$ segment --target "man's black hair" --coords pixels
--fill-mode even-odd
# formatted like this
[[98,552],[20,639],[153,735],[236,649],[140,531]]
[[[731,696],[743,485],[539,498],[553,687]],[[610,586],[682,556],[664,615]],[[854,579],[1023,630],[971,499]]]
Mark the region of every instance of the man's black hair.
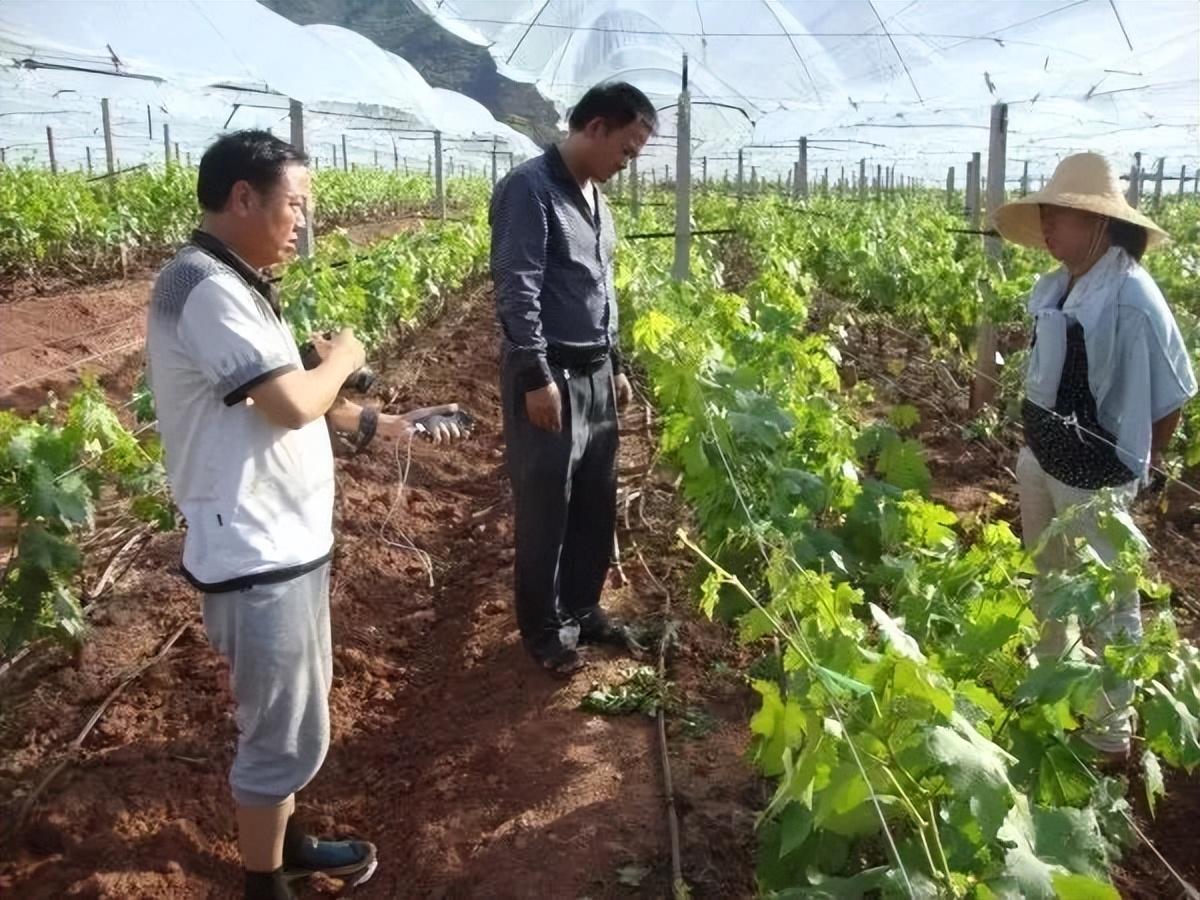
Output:
[[607,129],[611,130],[624,127],[636,119],[640,120],[652,130],[657,127],[657,112],[648,98],[637,88],[627,82],[609,82],[597,85],[588,90],[572,110],[568,120],[571,131],[582,131],[595,117],[604,120]]
[[234,185],[240,181],[246,181],[259,191],[268,191],[276,184],[289,164],[307,164],[309,158],[290,144],[263,130],[243,130],[223,135],[206,150],[200,162],[197,186],[197,196],[202,209],[212,212],[220,212],[225,206]]

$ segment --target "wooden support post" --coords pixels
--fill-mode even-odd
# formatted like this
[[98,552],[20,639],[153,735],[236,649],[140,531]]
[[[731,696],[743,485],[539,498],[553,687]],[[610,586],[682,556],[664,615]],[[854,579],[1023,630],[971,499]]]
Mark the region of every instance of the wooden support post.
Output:
[[1165,157],[1160,157],[1158,160],[1155,173],[1155,187],[1154,198],[1156,209],[1161,202],[1162,196],[1163,177],[1165,164]]
[[955,182],[955,167],[951,166],[948,170],[946,183],[947,201],[947,206],[952,209],[953,203],[953,198]]
[[966,170],[966,181],[964,185],[964,192],[963,211],[964,217],[969,223],[971,216],[972,190],[972,186],[974,182],[974,167],[973,160],[968,159]]
[[171,149],[172,143],[170,137],[170,129],[168,123],[163,123],[163,136],[164,166],[169,167],[171,163]]
[[[303,103],[291,98],[289,102],[290,132],[290,144],[303,155],[306,151],[306,147]],[[311,257],[314,248],[313,217],[306,200],[302,210],[304,222],[297,230],[297,252],[300,257]]]
[[883,169],[881,164],[877,164],[875,179],[875,189],[876,199],[882,199],[882,189]]
[[437,214],[440,219],[445,219],[447,214],[445,186],[443,173],[442,136],[440,130],[435,130],[434,135],[434,155],[435,193]]
[[175,161],[178,165],[181,161],[180,145],[178,142],[174,142],[174,147]]
[[736,184],[737,198],[739,202],[743,199],[744,187],[744,150],[739,148],[737,158],[737,180]]
[[865,158],[860,159],[859,184],[859,189],[860,199],[866,199],[866,162]]
[[701,183],[703,186],[707,186],[708,180],[708,160],[706,156],[702,158],[702,172]]
[[808,145],[806,137],[802,137],[800,140],[799,155],[800,195],[801,199],[807,199],[809,195],[808,160]]
[[1023,164],[1023,172],[1021,182],[1021,196],[1023,197],[1028,195],[1029,191],[1029,163],[1027,159]]
[[967,206],[968,220],[973,230],[980,230],[982,218],[981,182],[982,178],[981,165],[981,154],[977,152],[972,154],[969,179]]
[[47,126],[46,131],[50,169],[52,174],[57,175],[58,169],[52,127]]
[[[998,370],[996,361],[997,349],[996,329],[991,319],[991,310],[985,306],[981,311],[976,346],[976,367],[970,406],[972,411],[978,411],[995,400]],[[987,188],[987,210],[990,218],[1005,201],[1005,183],[1008,115],[1007,103],[996,103],[992,109],[989,148]],[[992,265],[999,266],[1003,250],[1000,236],[988,236],[985,240],[986,251]]]
[[498,157],[496,140],[495,142],[494,140],[491,152],[491,184],[494,189],[498,181]]
[[1182,165],[1179,178],[1179,188],[1178,193],[1181,197],[1184,193],[1184,189],[1187,169],[1186,165]]
[[109,99],[104,97],[101,102],[103,135],[105,146],[107,173],[111,175],[116,171],[116,165],[111,126]]
[[1139,152],[1134,154],[1134,160],[1129,175],[1129,183],[1126,194],[1127,201],[1132,207],[1137,208],[1140,202],[1141,186],[1141,153]]
[[93,166],[91,149],[89,145],[89,147],[85,147],[86,157],[86,166],[88,174],[92,174],[93,170]]
[[631,190],[630,201],[630,208],[632,216],[636,218],[640,210],[640,181],[638,160],[635,156],[630,163]]
[[688,58],[686,52],[682,58],[681,91],[676,112],[677,153],[676,160],[677,179],[675,189],[675,248],[672,274],[673,280],[679,282],[686,281],[690,274],[691,216],[691,159],[690,96],[688,88]]
[[191,167],[191,156],[190,151],[185,152],[185,157],[186,167],[190,169]]
[[151,107],[148,103],[146,108],[147,116],[148,138],[151,142],[154,138]]
[[342,159],[343,171],[350,171],[350,166],[348,156],[347,138],[344,132],[341,136],[341,141]]
[[377,148],[373,148],[373,162],[374,168],[379,169],[379,153]]

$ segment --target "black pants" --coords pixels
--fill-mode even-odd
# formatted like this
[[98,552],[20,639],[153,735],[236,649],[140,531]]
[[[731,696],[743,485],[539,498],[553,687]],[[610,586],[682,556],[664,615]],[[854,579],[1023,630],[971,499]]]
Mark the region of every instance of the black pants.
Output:
[[525,646],[539,658],[575,646],[581,627],[586,630],[599,614],[599,601],[609,566],[616,515],[616,464],[618,429],[611,365],[607,360],[592,370],[551,367],[562,398],[562,430],[557,433],[541,430],[529,422],[524,395],[515,384],[516,374],[506,355],[502,370],[502,396],[507,465],[513,489],[515,509],[515,595],[518,624]]

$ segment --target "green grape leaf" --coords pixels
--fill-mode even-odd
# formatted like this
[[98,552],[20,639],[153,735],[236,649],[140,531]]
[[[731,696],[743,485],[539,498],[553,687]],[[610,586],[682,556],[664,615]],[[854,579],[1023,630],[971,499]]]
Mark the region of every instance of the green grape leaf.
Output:
[[925,659],[915,639],[903,631],[903,622],[892,618],[874,603],[868,603],[869,609],[886,646],[898,656],[924,663]]
[[1146,750],[1141,757],[1141,768],[1148,806],[1152,816],[1156,815],[1156,806],[1157,800],[1165,796],[1166,790],[1162,770],[1157,756],[1150,750]]
[[1038,772],[1036,799],[1038,803],[1047,806],[1084,806],[1090,802],[1093,782],[1089,773],[1066,746],[1056,745],[1048,748],[1041,759]]
[[1070,874],[1057,872],[1052,875],[1051,881],[1057,900],[1121,900],[1120,895],[1114,886],[1104,881],[1082,874]]

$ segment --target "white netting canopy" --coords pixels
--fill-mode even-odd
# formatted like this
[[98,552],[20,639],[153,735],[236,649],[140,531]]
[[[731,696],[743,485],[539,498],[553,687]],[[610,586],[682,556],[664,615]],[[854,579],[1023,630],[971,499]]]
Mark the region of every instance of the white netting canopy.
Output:
[[[1009,104],[1008,168],[1028,160],[1032,175],[1049,174],[1057,160],[1071,152],[1093,148],[1123,162],[1135,151],[1195,170],[1200,148],[1200,3],[1139,0],[1023,0],[1019,2],[937,2],[890,0],[412,0],[454,34],[488,49],[503,76],[533,84],[564,113],[591,84],[610,79],[626,79],[644,90],[662,108],[679,95],[683,53],[688,54],[694,167],[707,155],[717,176],[738,147],[766,175],[790,167],[798,138],[809,138],[809,177],[830,165],[831,179],[863,158],[923,179],[942,179],[948,167],[988,148],[989,108],[999,100]],[[651,162],[672,163],[673,118],[668,109],[649,154]]]
[[410,64],[351,30],[327,25],[299,26],[250,0],[178,0],[174,2],[109,2],[105,0],[60,0],[56,2],[0,2],[0,141],[8,161],[44,163],[49,153],[45,127],[52,127],[58,164],[71,168],[83,164],[88,154],[101,166],[104,159],[100,99],[109,99],[116,157],[122,167],[163,158],[163,124],[182,151],[197,154],[223,130],[261,126],[287,137],[290,98],[304,103],[306,145],[310,154],[331,165],[345,138],[350,160],[366,164],[412,164],[414,171],[425,171],[435,130],[442,132],[446,154],[482,174],[493,149],[516,162],[538,152],[536,146],[465,96],[431,88]]

